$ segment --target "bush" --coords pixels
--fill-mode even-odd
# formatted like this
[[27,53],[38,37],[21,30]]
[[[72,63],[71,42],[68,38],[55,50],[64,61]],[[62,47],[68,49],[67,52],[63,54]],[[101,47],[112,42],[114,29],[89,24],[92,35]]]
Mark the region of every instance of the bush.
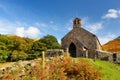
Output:
[[24,51],[20,51],[14,50],[11,56],[11,61],[12,61],[25,60],[26,60],[28,56],[27,55]]
[[0,50],[0,62],[4,62],[8,61],[9,54],[12,52],[5,50]]
[[[93,67],[88,63],[84,60],[79,60],[81,59],[75,60],[70,57],[66,57],[62,60],[58,59],[60,58],[55,58],[52,60],[45,62],[45,67],[42,66],[42,60],[36,60],[34,61],[36,65],[32,67],[30,66],[28,66],[21,68],[19,64],[18,66],[20,67],[19,70],[17,66],[16,68],[18,69],[17,71],[10,73],[9,73],[7,77],[4,76],[0,78],[1,79],[9,79],[10,76],[11,79],[15,79],[16,78],[21,80],[22,78],[22,80],[26,79],[33,80],[101,80],[101,74],[99,74],[98,70]],[[22,77],[17,75],[22,74],[23,71],[25,73]],[[6,72],[10,72],[12,71],[8,71]],[[13,74],[16,73],[16,75]]]
[[43,51],[46,51],[48,49],[56,49],[58,48],[59,50],[60,46],[60,45],[57,40],[55,36],[49,35],[45,36],[39,40],[35,40],[28,38],[24,38],[13,35],[12,36],[6,35],[1,35],[0,33],[0,62],[6,62],[15,61],[28,59],[32,59],[36,58],[41,57],[41,54],[39,54]]

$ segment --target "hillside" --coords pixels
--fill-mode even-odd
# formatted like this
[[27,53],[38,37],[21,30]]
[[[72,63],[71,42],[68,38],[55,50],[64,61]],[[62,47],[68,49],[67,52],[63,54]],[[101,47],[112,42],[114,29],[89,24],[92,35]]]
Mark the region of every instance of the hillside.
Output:
[[115,39],[110,41],[107,43],[103,45],[103,49],[106,51],[114,52],[118,52],[119,54],[120,50],[120,35],[119,37]]
[[[15,34],[6,34],[6,36],[11,37],[15,37],[13,36],[19,37],[21,37]],[[28,38],[33,40],[36,41],[40,40],[40,38],[39,38]],[[23,38],[22,36],[21,38]],[[25,38],[25,37],[24,36],[24,38]]]
[[51,35],[47,35],[40,39],[38,38],[33,38],[35,39],[20,37],[13,34],[8,34],[10,35],[0,35],[0,62],[6,62],[13,61],[24,60],[28,60],[33,59],[39,57],[41,57],[41,53],[42,51],[46,51],[48,49],[59,49],[60,47],[60,45],[57,40],[56,37],[55,37]]

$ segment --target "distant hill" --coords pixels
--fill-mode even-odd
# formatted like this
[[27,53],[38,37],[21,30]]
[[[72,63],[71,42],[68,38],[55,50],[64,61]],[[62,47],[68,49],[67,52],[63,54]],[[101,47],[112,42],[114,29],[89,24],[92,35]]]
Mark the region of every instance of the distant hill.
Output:
[[120,36],[118,37],[119,39],[120,37]]
[[[15,34],[6,34],[6,36],[11,37],[18,36]],[[29,38],[35,41],[40,40],[40,38]],[[18,37],[20,37],[19,35]]]
[[33,39],[35,41],[37,41],[41,39],[39,38],[30,38]]
[[116,38],[117,39],[112,40],[107,43],[103,45],[103,49],[106,51],[112,52],[116,52],[120,53],[120,36]]
[[15,34],[7,34],[5,35],[9,37],[14,36],[18,36]]

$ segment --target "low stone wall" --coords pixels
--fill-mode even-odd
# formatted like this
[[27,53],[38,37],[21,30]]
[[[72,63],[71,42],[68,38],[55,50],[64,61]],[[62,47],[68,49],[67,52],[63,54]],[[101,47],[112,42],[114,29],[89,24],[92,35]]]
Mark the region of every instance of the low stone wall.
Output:
[[112,62],[120,63],[120,54],[114,53],[103,51],[96,51],[95,56],[96,54],[96,58],[103,60],[109,61]]
[[117,62],[120,63],[120,54],[117,54]]
[[103,51],[96,51],[96,55],[95,53],[96,57],[97,58],[103,60],[109,61],[108,60],[110,59],[111,53]]
[[[95,55],[94,59],[98,59],[96,58],[103,60],[117,63],[120,63],[120,54],[108,52],[107,51],[97,50],[95,54]],[[54,57],[63,55],[63,52],[65,52],[61,49],[51,49],[46,51],[46,55],[45,56],[49,58],[50,57]],[[88,56],[88,52],[84,51],[83,53],[82,51],[82,56],[80,55],[76,55],[79,57],[83,57],[87,58]],[[67,51],[66,53],[68,53]]]
[[62,55],[63,51],[62,49],[50,49],[46,51],[46,55],[44,56],[49,57],[54,57]]

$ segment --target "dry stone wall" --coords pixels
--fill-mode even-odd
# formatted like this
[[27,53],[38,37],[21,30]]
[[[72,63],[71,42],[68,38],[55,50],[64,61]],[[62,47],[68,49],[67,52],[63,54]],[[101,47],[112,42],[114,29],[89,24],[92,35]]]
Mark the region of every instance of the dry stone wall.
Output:
[[111,62],[120,63],[120,54],[114,53],[103,51],[99,51],[101,50],[97,51],[96,52],[95,56],[96,54],[96,58],[103,60],[110,61]]

